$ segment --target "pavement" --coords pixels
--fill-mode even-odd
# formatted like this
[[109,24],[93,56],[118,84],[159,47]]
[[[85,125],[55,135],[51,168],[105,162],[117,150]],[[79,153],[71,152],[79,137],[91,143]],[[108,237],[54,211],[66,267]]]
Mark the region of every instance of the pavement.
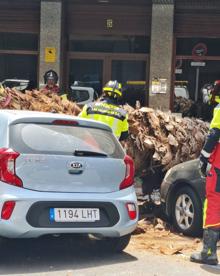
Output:
[[220,266],[214,267],[190,263],[186,256],[168,256],[159,254],[146,250],[142,250],[136,249],[132,246],[127,248],[123,254],[117,254],[107,253],[100,242],[83,237],[79,236],[74,238],[70,237],[66,238],[59,237],[22,240],[13,240],[3,241],[0,246],[0,275],[11,275],[15,276],[19,275],[42,276],[82,276],[86,275],[90,276],[97,275],[118,275],[169,276],[184,276],[191,275],[195,276],[210,275],[220,275]]

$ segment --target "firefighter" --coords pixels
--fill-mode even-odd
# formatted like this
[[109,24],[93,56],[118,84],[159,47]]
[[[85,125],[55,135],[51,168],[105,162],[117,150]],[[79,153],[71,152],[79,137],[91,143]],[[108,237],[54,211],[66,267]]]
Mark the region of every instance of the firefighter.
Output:
[[210,86],[204,87],[206,89],[203,89],[203,104],[204,102],[203,108],[203,112],[201,117],[205,120],[209,121],[210,122],[212,120],[214,108],[220,103],[220,80],[216,80],[214,84],[214,86]]
[[190,260],[193,262],[208,264],[213,265],[218,265],[217,252],[217,242],[219,238],[220,222],[220,139],[220,104],[215,107],[214,112],[213,118],[211,122],[209,134],[206,142],[201,152],[200,159],[200,170],[202,175],[206,177],[206,199],[204,205],[204,209],[203,226],[204,230],[203,235],[203,248],[201,252],[197,254],[192,254]]
[[104,86],[103,91],[103,100],[98,102],[93,102],[89,104],[84,106],[82,111],[79,115],[80,117],[90,119],[96,120],[104,123],[110,126],[112,130],[115,135],[119,140],[119,141],[123,141],[127,139],[128,135],[128,126],[127,115],[126,111],[121,108],[119,104],[119,101],[122,96],[122,85],[116,80],[113,81],[111,80]]
[[203,104],[205,104],[209,103],[211,96],[212,91],[213,89],[213,85],[208,83],[204,85],[201,89],[202,98]]
[[46,93],[53,93],[58,94],[59,92],[59,86],[57,84],[58,80],[58,76],[56,72],[52,70],[47,71],[44,75],[44,77],[45,87],[40,90],[41,92]]

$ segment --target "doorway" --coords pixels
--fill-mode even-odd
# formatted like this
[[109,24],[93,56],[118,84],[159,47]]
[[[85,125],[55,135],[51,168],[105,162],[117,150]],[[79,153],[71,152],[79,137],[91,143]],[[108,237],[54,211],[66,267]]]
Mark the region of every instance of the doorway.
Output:
[[103,53],[68,52],[68,67],[67,72],[68,80],[67,78],[68,90],[74,82],[78,82],[84,84],[84,85],[93,87],[97,94],[101,97],[103,85],[112,79],[115,79],[122,83],[125,93],[125,101],[133,106],[138,99],[142,105],[146,104],[148,98],[147,93],[149,67],[149,55],[147,54]]

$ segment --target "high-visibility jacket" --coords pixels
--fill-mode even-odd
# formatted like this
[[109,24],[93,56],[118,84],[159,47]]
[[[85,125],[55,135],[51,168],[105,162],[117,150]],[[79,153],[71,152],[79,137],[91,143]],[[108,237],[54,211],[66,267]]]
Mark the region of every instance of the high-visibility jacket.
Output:
[[120,140],[125,140],[128,136],[128,116],[125,110],[124,110],[119,106],[104,100],[99,102],[94,102],[84,106],[82,111],[79,115],[80,117],[88,119],[92,119],[98,121],[99,121],[108,125],[112,128],[112,130],[116,137]]
[[210,94],[209,95],[209,99],[208,103],[211,104],[219,104],[220,102],[220,96],[218,95],[213,95],[212,93]]
[[60,96],[62,100],[68,100],[67,95],[68,94],[64,94]]

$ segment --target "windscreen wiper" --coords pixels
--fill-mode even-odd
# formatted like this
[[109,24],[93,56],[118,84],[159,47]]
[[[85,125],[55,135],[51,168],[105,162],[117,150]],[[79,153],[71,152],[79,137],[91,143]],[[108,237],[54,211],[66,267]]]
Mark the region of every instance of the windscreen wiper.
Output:
[[91,157],[95,156],[100,157],[107,157],[109,156],[105,153],[101,152],[88,151],[84,150],[75,150],[73,154],[75,155],[73,156],[84,156],[88,157],[92,156]]

